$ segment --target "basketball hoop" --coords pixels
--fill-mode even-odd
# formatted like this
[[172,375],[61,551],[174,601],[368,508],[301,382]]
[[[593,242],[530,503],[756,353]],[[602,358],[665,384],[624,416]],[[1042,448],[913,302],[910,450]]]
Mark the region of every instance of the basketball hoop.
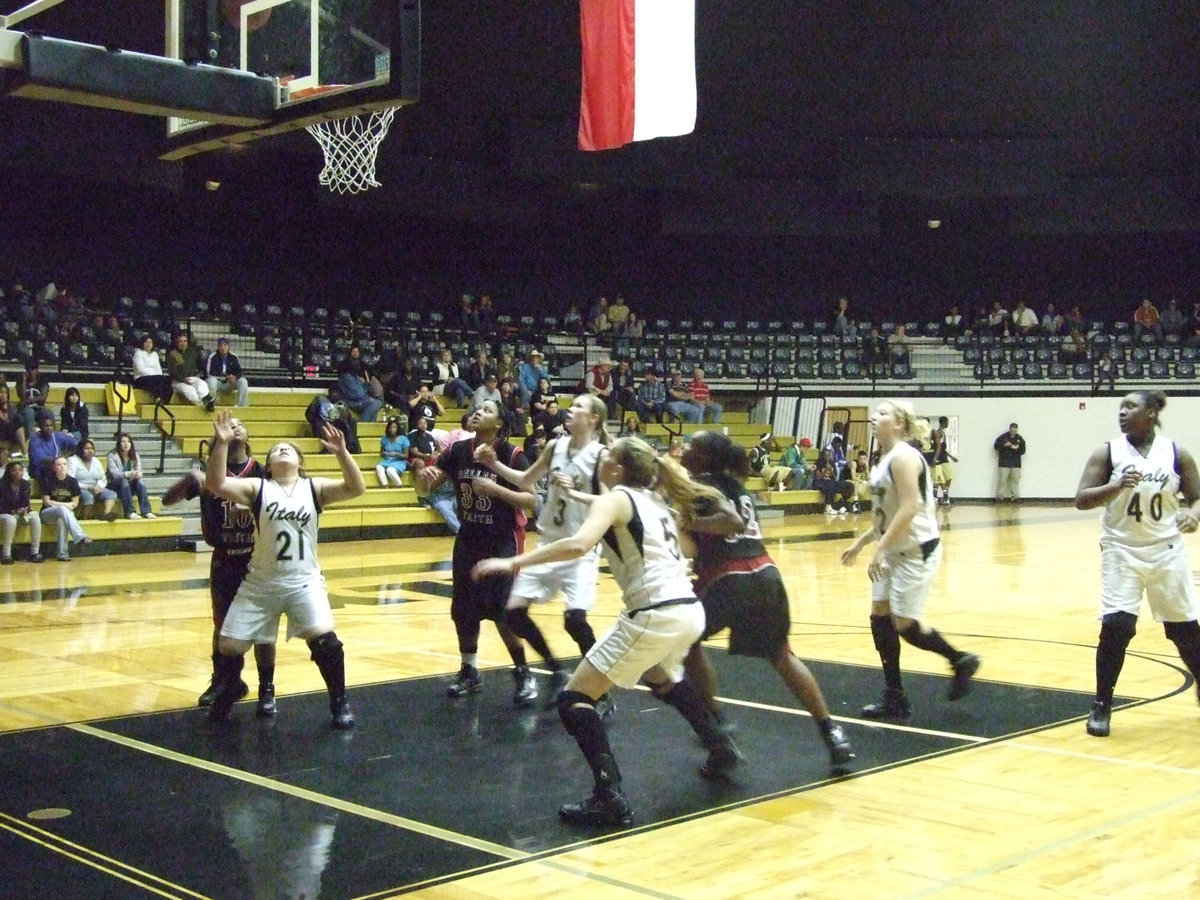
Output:
[[325,163],[319,175],[319,183],[341,193],[358,193],[381,185],[375,179],[376,155],[380,144],[387,134],[396,111],[395,107],[374,111],[368,116],[350,116],[306,126],[306,130],[317,140],[323,150]]

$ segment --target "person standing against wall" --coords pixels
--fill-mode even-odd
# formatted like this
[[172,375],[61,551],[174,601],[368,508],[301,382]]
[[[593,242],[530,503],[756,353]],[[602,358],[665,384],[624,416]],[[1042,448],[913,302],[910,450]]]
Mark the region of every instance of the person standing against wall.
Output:
[[998,453],[998,478],[996,496],[997,501],[1017,502],[1020,498],[1019,486],[1021,475],[1022,458],[1026,451],[1025,439],[1018,433],[1018,423],[1012,422],[1006,432],[998,436],[994,443],[994,448]]

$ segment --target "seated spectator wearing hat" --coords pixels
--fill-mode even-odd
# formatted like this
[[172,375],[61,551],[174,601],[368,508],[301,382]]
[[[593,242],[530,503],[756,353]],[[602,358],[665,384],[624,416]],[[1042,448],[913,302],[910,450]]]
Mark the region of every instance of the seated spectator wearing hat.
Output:
[[715,400],[705,380],[705,373],[702,367],[694,367],[693,378],[688,387],[693,403],[701,409],[701,421],[707,420],[713,423],[720,423],[723,411],[723,406]]
[[76,450],[76,454],[68,459],[68,474],[78,483],[80,494],[80,501],[77,518],[102,518],[112,522],[116,517],[114,508],[119,495],[107,486],[106,467],[96,456],[95,443],[89,438],[81,441]]
[[236,405],[240,407],[248,406],[248,382],[244,375],[238,356],[231,352],[230,338],[221,336],[218,340],[216,351],[209,354],[205,366],[206,382],[211,396],[215,397],[220,393],[236,392]]
[[79,524],[75,514],[81,503],[81,492],[77,481],[68,474],[68,463],[66,457],[58,456],[53,460],[49,475],[44,479],[38,479],[43,502],[40,514],[43,524],[55,527],[57,534],[57,560],[66,562],[70,559],[68,550],[70,536],[80,547],[93,542]]
[[30,474],[41,483],[50,476],[52,463],[58,457],[65,457],[75,452],[79,442],[67,432],[55,430],[55,418],[48,410],[42,410],[38,418],[36,431],[29,437],[28,446],[30,463],[29,468]]
[[549,382],[550,376],[544,365],[544,356],[538,349],[531,349],[528,354],[526,361],[522,362],[518,368],[518,380],[521,406],[529,407],[533,395],[539,391],[539,386],[542,380]]
[[498,378],[496,372],[489,372],[485,374],[483,385],[474,391],[471,400],[471,412],[475,411],[486,401],[491,400],[498,405],[502,403],[502,397],[498,388]]
[[29,562],[39,563],[43,560],[40,550],[42,524],[40,516],[31,510],[31,483],[24,475],[24,468],[21,462],[15,460],[6,464],[0,484],[0,565],[13,565],[12,545],[18,525],[28,525],[30,538]]
[[584,392],[599,397],[606,405],[608,418],[612,418],[615,414],[616,404],[616,397],[611,369],[611,361],[605,358],[598,361],[587,373],[584,380]]
[[176,335],[174,347],[169,351],[166,358],[167,368],[174,390],[184,401],[197,406],[202,406],[209,411],[214,410],[215,402],[207,384],[201,376],[203,369],[202,359],[198,349],[190,345],[189,336],[183,331]]
[[761,435],[759,441],[751,450],[749,454],[749,461],[751,472],[763,478],[768,491],[777,488],[782,491],[791,473],[790,468],[780,465],[772,465],[770,461],[770,454],[772,450],[777,449],[772,433],[768,432]]
[[649,367],[645,370],[643,383],[637,387],[635,398],[635,408],[639,419],[644,423],[653,421],[661,424],[667,408],[666,401],[666,386],[658,377],[657,371],[653,367]]
[[134,387],[147,391],[161,402],[165,403],[169,401],[174,390],[171,378],[163,373],[161,361],[154,345],[153,337],[147,334],[142,339],[141,346],[133,351],[132,362],[134,377]]

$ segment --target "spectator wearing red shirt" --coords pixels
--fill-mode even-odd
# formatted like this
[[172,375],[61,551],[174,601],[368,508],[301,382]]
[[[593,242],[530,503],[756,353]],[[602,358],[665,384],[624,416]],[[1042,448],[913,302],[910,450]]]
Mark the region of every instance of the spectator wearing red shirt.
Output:
[[698,366],[694,369],[692,382],[688,385],[694,403],[702,408],[701,422],[706,420],[715,423],[720,423],[724,407],[714,399],[708,386],[704,379],[705,375],[704,370]]
[[1158,341],[1162,342],[1163,332],[1159,312],[1150,300],[1147,298],[1142,300],[1141,304],[1135,312],[1133,317],[1135,337],[1140,338],[1143,333],[1148,332],[1153,334]]

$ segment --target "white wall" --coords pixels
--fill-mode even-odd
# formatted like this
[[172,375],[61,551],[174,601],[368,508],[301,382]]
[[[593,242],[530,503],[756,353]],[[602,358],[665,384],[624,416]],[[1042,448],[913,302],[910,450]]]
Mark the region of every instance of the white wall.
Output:
[[[1030,499],[1073,498],[1087,457],[1103,442],[1120,434],[1116,423],[1120,396],[1092,397],[1083,395],[1071,397],[909,397],[918,414],[937,420],[940,415],[959,416],[959,462],[954,465],[952,496],[964,499],[994,497],[997,466],[993,441],[1015,421],[1028,447],[1022,466],[1021,496]],[[1171,397],[1168,392],[1168,402],[1162,416],[1163,432],[1200,457],[1200,397]],[[883,397],[837,397],[829,405],[876,407]]]

